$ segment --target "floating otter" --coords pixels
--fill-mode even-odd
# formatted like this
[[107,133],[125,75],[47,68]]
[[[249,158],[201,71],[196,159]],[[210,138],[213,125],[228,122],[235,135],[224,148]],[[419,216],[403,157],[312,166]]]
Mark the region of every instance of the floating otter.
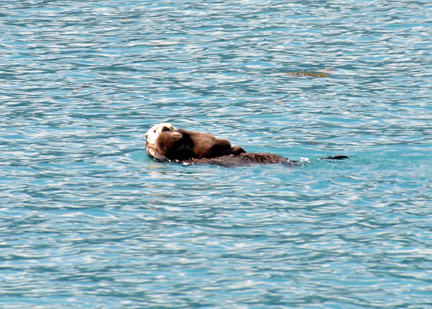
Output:
[[[267,153],[248,153],[242,148],[238,146],[232,147],[229,141],[224,139],[219,139],[209,134],[201,132],[188,131],[180,129],[175,129],[170,123],[161,123],[152,127],[146,134],[146,153],[150,157],[160,161],[181,163],[186,164],[196,164],[200,163],[213,164],[223,166],[234,166],[264,164],[273,164],[280,163],[291,166],[299,165],[299,162],[290,160],[281,156]],[[325,159],[338,159],[347,158],[344,156],[339,156],[335,157],[329,157]]]

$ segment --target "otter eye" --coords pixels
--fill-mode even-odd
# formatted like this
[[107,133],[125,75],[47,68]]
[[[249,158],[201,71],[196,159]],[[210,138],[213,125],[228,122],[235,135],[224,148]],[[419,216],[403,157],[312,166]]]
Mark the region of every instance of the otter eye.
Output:
[[156,133],[156,129],[152,132]]

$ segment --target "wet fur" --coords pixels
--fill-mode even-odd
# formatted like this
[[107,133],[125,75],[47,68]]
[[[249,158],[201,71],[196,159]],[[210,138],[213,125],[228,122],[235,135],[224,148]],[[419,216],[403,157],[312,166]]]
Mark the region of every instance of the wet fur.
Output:
[[272,154],[266,153],[241,153],[237,155],[227,155],[219,157],[207,159],[194,159],[188,160],[182,163],[189,164],[210,164],[222,166],[226,167],[245,166],[255,165],[262,164],[283,164],[287,166],[299,166],[300,163],[297,161],[290,160],[284,157]]
[[181,129],[177,130],[169,124],[163,124],[155,126],[147,132],[147,141],[146,148],[148,156],[164,161],[171,161],[182,162],[195,159],[199,160],[220,157],[228,155],[237,155],[241,153],[245,153],[244,149],[240,147],[232,147],[229,141],[224,139],[219,139],[207,133],[190,131]]
[[[224,139],[219,139],[210,134],[201,132],[189,131],[181,129],[175,129],[170,123],[161,123],[151,128],[146,135],[146,152],[148,156],[161,161],[166,161],[177,162],[187,164],[213,164],[223,166],[237,166],[261,164],[275,164],[279,163],[291,166],[297,166],[299,163],[277,155],[266,153],[248,153],[242,148],[238,146],[232,147],[229,141]],[[338,160],[348,158],[345,156],[335,156],[322,159],[334,159]]]
[[219,139],[207,133],[188,131],[180,129],[176,131],[183,135],[183,139],[188,148],[192,149],[193,158],[199,159],[208,158],[213,158],[233,154],[238,154],[246,152],[243,148],[236,146],[237,147],[232,147],[229,141],[224,139]]

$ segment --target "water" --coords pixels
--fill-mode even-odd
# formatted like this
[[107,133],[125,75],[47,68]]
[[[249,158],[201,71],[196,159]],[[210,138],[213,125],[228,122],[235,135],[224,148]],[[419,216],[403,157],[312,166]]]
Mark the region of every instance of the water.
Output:
[[[428,1],[129,1],[1,1],[0,63],[0,214],[0,303],[2,308],[432,308],[432,176],[431,155],[432,111],[431,60],[432,6]],[[276,165],[232,169],[212,166],[187,166],[154,162],[144,155],[144,133],[153,125],[167,120],[177,127],[212,133],[252,152],[270,152],[296,160],[308,157],[309,163],[295,169]],[[331,68],[337,69],[324,78],[292,77],[284,72],[318,72]],[[331,162],[317,160],[324,155],[350,155],[350,160]]]

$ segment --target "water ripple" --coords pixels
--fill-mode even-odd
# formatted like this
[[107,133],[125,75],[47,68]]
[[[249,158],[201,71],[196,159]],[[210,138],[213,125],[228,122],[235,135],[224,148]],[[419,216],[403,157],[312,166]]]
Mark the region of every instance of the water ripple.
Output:
[[[1,303],[4,308],[56,308],[60,307],[129,308],[289,308],[422,308],[431,306],[431,176],[430,149],[431,83],[430,42],[432,7],[427,1],[344,1],[337,3],[317,1],[222,1],[198,2],[165,0],[98,2],[3,1],[1,16],[0,115],[0,175],[1,195],[0,246],[2,250],[0,271]],[[144,135],[149,127],[161,121],[170,121],[178,127],[211,132],[253,152],[271,152],[296,160],[307,157],[310,162],[296,169],[267,166],[231,169],[208,166],[187,166],[154,162],[145,156]],[[284,72],[325,72],[328,76],[317,78],[292,76]],[[350,161],[330,162],[318,158],[338,154],[350,155]]]

